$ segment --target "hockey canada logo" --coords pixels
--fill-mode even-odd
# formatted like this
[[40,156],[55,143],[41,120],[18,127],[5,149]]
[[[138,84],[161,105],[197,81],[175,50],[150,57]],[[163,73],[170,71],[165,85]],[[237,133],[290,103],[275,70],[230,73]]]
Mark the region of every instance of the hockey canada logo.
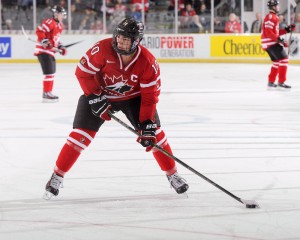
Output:
[[104,80],[106,84],[106,86],[105,88],[110,91],[110,92],[124,95],[128,92],[132,90],[133,86],[128,85],[128,80],[124,79],[123,80],[123,75],[118,76],[120,77],[112,76],[114,77],[109,77],[106,75],[105,74]]

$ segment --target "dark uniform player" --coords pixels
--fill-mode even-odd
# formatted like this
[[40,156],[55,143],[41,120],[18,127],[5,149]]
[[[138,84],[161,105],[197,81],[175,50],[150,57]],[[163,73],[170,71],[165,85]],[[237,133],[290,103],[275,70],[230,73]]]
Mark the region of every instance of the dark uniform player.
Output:
[[[269,0],[267,4],[268,8],[269,8],[269,12],[266,16],[263,22],[261,38],[262,48],[267,51],[273,63],[268,79],[268,87],[273,89],[277,87],[284,89],[288,89],[292,87],[285,84],[288,65],[288,56],[284,48],[287,47],[287,43],[281,36],[285,34],[295,30],[295,25],[291,24],[283,29],[279,29],[279,19],[277,15],[279,11],[279,2],[276,0]],[[278,74],[278,85],[275,84],[276,79]]]
[[44,19],[41,25],[37,27],[36,32],[39,43],[36,46],[34,55],[37,56],[42,68],[43,74],[44,75],[43,82],[43,102],[57,102],[59,97],[52,94],[54,79],[56,70],[56,66],[55,53],[58,52],[62,55],[66,55],[67,51],[60,42],[60,38],[63,28],[62,21],[67,17],[66,12],[64,8],[59,6],[55,6],[51,9],[53,12],[53,18]]
[[58,195],[64,176],[76,161],[82,151],[87,148],[104,122],[111,119],[107,111],[122,111],[136,130],[138,130],[141,136],[137,140],[142,146],[146,147],[146,152],[151,150],[161,169],[165,172],[171,185],[179,194],[187,191],[188,187],[187,183],[181,178],[177,172],[174,160],[152,147],[152,143],[155,143],[170,153],[172,152],[164,132],[160,126],[160,120],[156,110],[156,106],[160,92],[161,83],[159,66],[154,56],[144,47],[139,44],[143,37],[144,31],[144,27],[142,23],[137,21],[133,18],[126,18],[114,30],[113,37],[98,42],[91,48],[86,53],[81,59],[76,70],[76,75],[83,91],[84,95],[80,96],[73,124],[73,130],[70,134],[57,159],[54,172],[46,186],[46,191],[45,198],[48,199],[54,195]]

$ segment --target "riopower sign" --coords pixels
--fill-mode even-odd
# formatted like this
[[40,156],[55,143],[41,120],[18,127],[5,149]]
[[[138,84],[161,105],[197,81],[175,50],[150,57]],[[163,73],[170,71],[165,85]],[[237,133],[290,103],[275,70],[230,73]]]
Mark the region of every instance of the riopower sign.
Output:
[[9,37],[0,37],[0,58],[10,58],[11,56],[11,38]]
[[196,50],[196,36],[190,35],[147,35],[142,40],[141,44],[147,48],[158,58],[193,58],[197,57]]

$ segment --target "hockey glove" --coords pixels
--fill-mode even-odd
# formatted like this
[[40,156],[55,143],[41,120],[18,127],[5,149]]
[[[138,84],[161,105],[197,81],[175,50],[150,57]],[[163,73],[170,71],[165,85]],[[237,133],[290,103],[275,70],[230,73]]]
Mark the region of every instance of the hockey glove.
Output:
[[138,131],[140,136],[137,138],[137,142],[138,142],[144,147],[146,147],[146,152],[148,152],[153,148],[153,144],[157,143],[156,142],[156,132],[157,124],[152,122],[151,120],[147,120],[142,123],[139,124],[139,131]]
[[287,33],[289,33],[296,30],[294,29],[296,28],[295,24],[291,24],[287,26],[286,25],[285,29]]
[[108,114],[108,112],[111,108],[111,104],[108,102],[106,98],[103,94],[99,95],[93,94],[91,94],[87,96],[87,99],[90,106],[93,114],[98,117],[102,118],[102,119],[107,121],[111,120],[111,118]]
[[277,40],[277,41],[280,45],[284,47],[288,47],[288,46],[287,42],[282,38],[280,36]]
[[49,40],[50,39],[44,39],[41,41],[41,46],[42,44],[43,48],[49,48],[47,49],[52,48],[52,46]]
[[59,51],[60,54],[64,56],[67,54],[67,50],[63,45],[59,45],[58,47]]

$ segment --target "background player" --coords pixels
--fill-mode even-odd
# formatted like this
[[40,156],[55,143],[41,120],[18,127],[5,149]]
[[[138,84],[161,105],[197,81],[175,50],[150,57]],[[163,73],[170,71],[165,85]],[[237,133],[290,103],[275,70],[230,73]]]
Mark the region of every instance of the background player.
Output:
[[83,91],[84,95],[80,96],[73,124],[73,130],[70,134],[57,159],[54,172],[46,186],[46,191],[45,198],[48,199],[54,195],[58,195],[64,176],[70,169],[76,161],[83,150],[88,147],[99,129],[106,120],[110,120],[107,110],[123,112],[127,118],[134,127],[141,135],[137,140],[142,146],[146,147],[146,152],[151,150],[161,169],[165,172],[172,187],[180,194],[186,192],[189,186],[178,174],[174,160],[153,148],[151,144],[155,143],[170,153],[172,153],[171,149],[164,132],[160,126],[160,120],[156,110],[156,106],[160,92],[161,83],[159,66],[154,56],[144,47],[139,45],[144,33],[144,27],[142,23],[137,21],[133,18],[125,18],[114,30],[113,37],[98,42],[90,49],[86,53],[81,59],[76,70],[76,75]]
[[[279,19],[277,15],[280,9],[278,0],[269,0],[267,4],[269,9],[269,13],[265,16],[262,27],[262,32],[261,36],[262,48],[267,51],[273,63],[271,69],[270,73],[268,77],[268,87],[272,89],[278,87],[284,89],[288,89],[292,87],[285,84],[288,65],[288,56],[284,48],[287,47],[287,43],[281,36],[285,34],[295,30],[295,25],[291,24],[283,29],[279,29]],[[278,85],[275,84],[276,79],[278,74]]]
[[55,6],[51,9],[53,12],[53,18],[48,18],[44,19],[41,25],[37,27],[36,31],[38,43],[35,49],[35,56],[37,56],[42,68],[43,74],[43,102],[58,102],[58,96],[56,96],[52,93],[54,80],[56,69],[56,61],[54,56],[57,51],[62,55],[66,55],[67,51],[60,42],[60,38],[63,28],[62,22],[67,16],[66,12],[64,8],[59,6]]

